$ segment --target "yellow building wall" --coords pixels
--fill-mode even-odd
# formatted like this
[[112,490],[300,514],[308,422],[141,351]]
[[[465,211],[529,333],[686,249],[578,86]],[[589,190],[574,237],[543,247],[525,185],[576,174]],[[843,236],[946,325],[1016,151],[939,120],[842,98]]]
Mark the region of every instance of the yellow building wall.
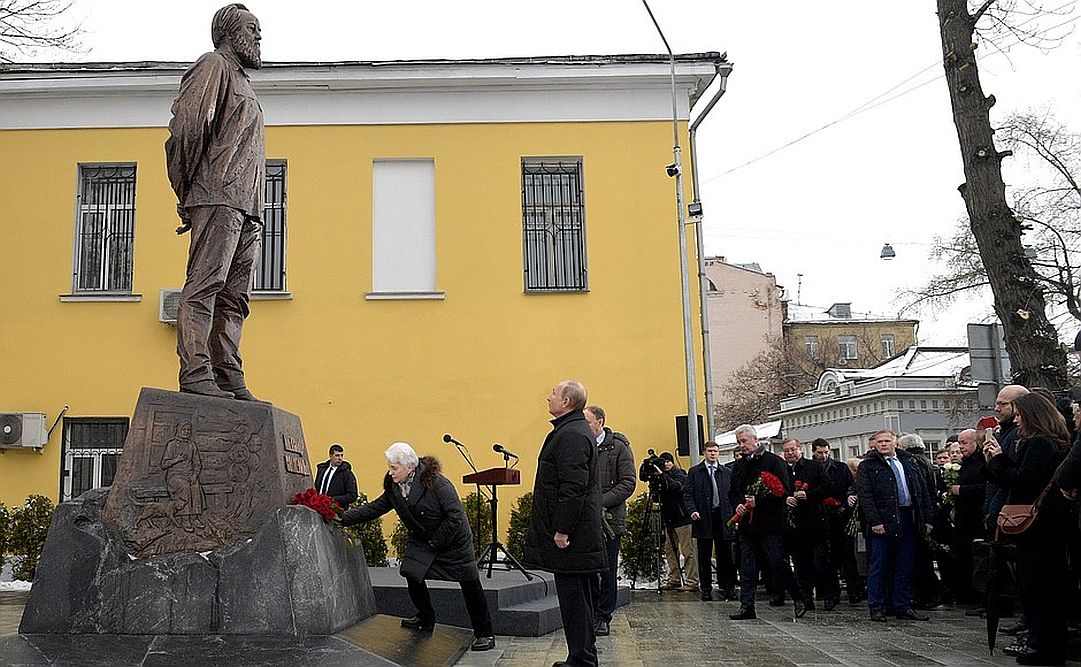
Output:
[[[469,471],[455,450],[440,439],[447,432],[469,445],[479,468],[502,464],[490,445],[498,441],[522,456],[523,485],[502,495],[505,502],[532,488],[536,454],[548,429],[545,399],[553,383],[565,378],[579,378],[609,414],[609,425],[628,434],[639,460],[648,448],[675,449],[674,415],[686,413],[680,282],[674,187],[662,168],[670,159],[670,124],[659,122],[268,127],[267,156],[287,160],[287,284],[292,300],[254,301],[241,346],[249,385],[257,395],[301,417],[312,463],[323,461],[330,442],[342,442],[363,491],[376,496],[386,466],[381,451],[396,439],[411,442],[420,454],[438,455],[452,481]],[[0,412],[44,411],[50,426],[66,404],[69,417],[131,416],[141,386],[176,388],[175,327],[158,322],[158,290],[182,286],[189,237],[176,237],[175,198],[166,179],[162,129],[0,131],[0,283],[5,303],[0,345],[5,360],[0,389]],[[434,158],[436,178],[437,289],[447,292],[443,301],[367,301],[363,295],[371,289],[371,166],[373,158]],[[583,156],[589,293],[527,294],[523,292],[520,160],[524,156]],[[134,286],[141,302],[61,302],[57,296],[70,293],[78,163],[137,163]],[[0,454],[0,501],[13,504],[34,492],[58,499],[62,425],[57,426],[43,452],[7,450]],[[699,361],[698,388],[705,390]],[[696,309],[694,338],[700,343]]]

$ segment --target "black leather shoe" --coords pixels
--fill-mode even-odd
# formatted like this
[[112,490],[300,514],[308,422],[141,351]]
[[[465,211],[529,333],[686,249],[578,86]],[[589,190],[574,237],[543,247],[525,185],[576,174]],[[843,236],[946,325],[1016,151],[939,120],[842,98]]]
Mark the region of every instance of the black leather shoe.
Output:
[[496,645],[496,641],[494,637],[488,636],[490,637],[476,637],[470,648],[473,651],[485,651],[493,649]]
[[1066,665],[1066,658],[1053,658],[1045,653],[1036,650],[1030,647],[1026,646],[1018,653],[1012,655],[1017,655],[1017,664],[1022,665]]
[[401,620],[401,627],[423,631],[432,631],[434,628],[434,621],[430,620],[425,620],[418,616],[414,616],[414,617]]
[[782,596],[781,598],[771,598],[769,601],[769,606],[778,607],[785,606],[785,600]]
[[897,614],[897,618],[901,620],[920,621],[929,621],[931,617],[921,614],[913,609],[910,608],[904,612]]
[[1017,641],[1006,646],[1002,651],[1007,655],[1018,656],[1030,651],[1026,642],[1021,641]]
[[[807,613],[809,606],[802,601],[798,600],[794,602],[794,614],[796,619],[801,618]],[[810,607],[813,609],[813,602]]]
[[881,623],[887,622],[887,617],[881,612],[870,612],[870,620],[876,622],[883,622]]
[[713,600],[713,597],[711,592],[702,592],[700,596],[701,601],[707,602]]
[[594,630],[596,636],[610,636],[610,626],[608,622],[602,620],[596,622]]
[[757,617],[754,607],[741,607],[737,612],[728,616],[732,620],[743,620],[756,619]]

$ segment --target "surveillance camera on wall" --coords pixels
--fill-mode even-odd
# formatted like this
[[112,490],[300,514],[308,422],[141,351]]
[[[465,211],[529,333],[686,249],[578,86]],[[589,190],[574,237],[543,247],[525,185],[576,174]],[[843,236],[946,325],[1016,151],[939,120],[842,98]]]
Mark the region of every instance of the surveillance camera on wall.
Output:
[[675,165],[677,164],[673,163],[666,166],[666,171],[669,177],[674,177],[680,173],[680,169]]

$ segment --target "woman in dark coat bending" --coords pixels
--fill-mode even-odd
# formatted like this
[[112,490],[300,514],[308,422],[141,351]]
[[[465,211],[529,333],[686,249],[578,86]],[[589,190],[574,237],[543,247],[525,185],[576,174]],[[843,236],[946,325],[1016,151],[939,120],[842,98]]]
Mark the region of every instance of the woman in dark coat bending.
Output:
[[[1017,658],[1018,665],[1064,665],[1067,642],[1067,618],[1065,581],[1068,573],[1065,533],[1068,526],[1068,507],[1060,492],[1052,486],[1044,497],[1032,526],[1024,533],[1007,537],[1017,545],[1017,567],[1021,602],[1030,628],[1028,646]],[[1035,392],[1013,399],[1016,424],[1020,434],[1013,458],[1005,455],[995,437],[990,435],[984,449],[989,475],[1007,490],[1007,504],[1033,504],[1047,488],[1068,444],[1068,431],[1062,416],[1050,401]]]
[[489,650],[495,646],[494,632],[473,549],[471,529],[453,484],[440,473],[441,466],[433,456],[420,459],[409,444],[397,441],[384,452],[388,466],[382,495],[373,501],[344,512],[341,525],[347,526],[376,519],[394,509],[410,534],[401,566],[401,573],[406,579],[411,600],[418,610],[417,615],[401,622],[403,627],[426,631],[433,630],[435,616],[425,579],[457,581],[461,586],[476,638],[471,648],[476,651]]

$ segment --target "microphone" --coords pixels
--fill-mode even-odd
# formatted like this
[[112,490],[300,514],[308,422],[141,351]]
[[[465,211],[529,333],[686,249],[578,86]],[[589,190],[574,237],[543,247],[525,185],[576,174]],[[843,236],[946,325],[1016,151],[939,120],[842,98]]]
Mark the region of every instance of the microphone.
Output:
[[457,446],[464,447],[464,445],[455,439],[449,434],[444,434],[443,438],[443,442],[448,443],[452,443]]
[[492,448],[495,452],[503,454],[505,456],[520,460],[518,456],[507,450],[499,443],[495,443]]

